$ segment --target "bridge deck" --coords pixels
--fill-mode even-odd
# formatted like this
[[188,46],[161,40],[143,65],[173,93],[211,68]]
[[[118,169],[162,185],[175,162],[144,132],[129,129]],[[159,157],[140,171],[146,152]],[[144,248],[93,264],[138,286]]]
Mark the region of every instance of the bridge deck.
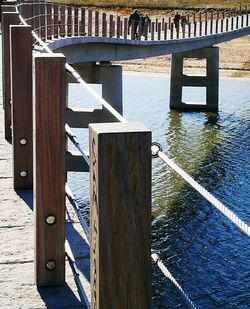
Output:
[[[34,279],[34,238],[32,190],[20,190],[16,193],[13,189],[12,166],[12,145],[4,139],[4,122],[2,92],[2,67],[1,58],[2,47],[0,36],[0,142],[0,206],[1,210],[0,223],[0,246],[1,250],[0,259],[0,290],[1,308],[86,308],[79,298],[73,275],[68,263],[66,261],[66,285],[59,287],[45,288],[37,289]],[[71,220],[67,218],[66,228],[70,243],[75,256],[80,267],[82,280],[89,294],[88,279],[89,281],[89,250],[83,238],[79,236],[80,226],[74,215],[70,212]]]

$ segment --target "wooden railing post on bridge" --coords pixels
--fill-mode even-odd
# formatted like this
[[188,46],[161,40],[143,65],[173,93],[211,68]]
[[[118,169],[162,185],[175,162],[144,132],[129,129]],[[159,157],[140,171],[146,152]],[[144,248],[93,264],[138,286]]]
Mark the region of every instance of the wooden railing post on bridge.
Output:
[[66,94],[66,80],[65,57],[61,54],[40,54],[34,56],[35,75],[34,96],[34,120],[34,196],[35,218],[35,270],[36,282],[37,286],[58,285],[65,283],[65,250],[64,246],[65,238],[65,124]]
[[12,135],[11,124],[11,91],[10,68],[10,25],[15,25],[19,23],[19,17],[18,19],[19,14],[15,12],[3,12],[2,15],[2,65],[3,87],[3,99],[4,115],[5,139],[11,139]]
[[91,263],[91,308],[100,309],[108,309],[112,308],[149,309],[151,300],[151,223],[151,149],[151,132],[139,123],[108,123],[104,124],[90,124],[90,171],[91,229],[91,251],[90,255]]
[[33,137],[32,114],[32,43],[31,26],[18,26],[10,26],[11,40],[11,79],[12,123],[12,134],[13,156],[13,175],[14,189],[25,189],[32,188],[33,184]]

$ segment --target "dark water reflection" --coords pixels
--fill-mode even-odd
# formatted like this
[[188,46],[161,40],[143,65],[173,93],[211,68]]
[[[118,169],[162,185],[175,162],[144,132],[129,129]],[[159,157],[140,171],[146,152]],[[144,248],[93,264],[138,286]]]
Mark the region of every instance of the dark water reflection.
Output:
[[[226,79],[220,80],[220,111],[216,113],[197,113],[189,112],[181,113],[170,111],[168,106],[169,90],[169,78],[155,75],[124,75],[124,111],[126,119],[140,121],[152,130],[154,140],[159,141],[163,146],[165,153],[248,224],[250,224],[250,95],[250,80]],[[162,250],[164,262],[198,308],[250,308],[250,241],[226,218],[188,185],[157,159],[153,160],[153,185],[152,192],[153,196],[152,217],[152,247]],[[153,308],[185,308],[176,291],[157,269],[153,266]],[[82,186],[82,181],[75,181],[74,174],[72,178],[77,193],[83,204],[88,205],[88,186]],[[75,100],[77,106],[83,99],[89,103],[84,105],[89,106],[90,99],[80,93],[78,88],[74,86],[71,91],[71,95]],[[189,90],[193,100],[199,101],[199,96]],[[82,141],[87,145],[87,136]]]

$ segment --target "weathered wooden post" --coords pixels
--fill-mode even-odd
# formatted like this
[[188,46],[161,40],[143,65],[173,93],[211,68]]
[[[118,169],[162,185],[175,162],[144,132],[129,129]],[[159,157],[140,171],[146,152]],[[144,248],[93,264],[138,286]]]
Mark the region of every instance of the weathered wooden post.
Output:
[[[164,25],[164,40],[167,40],[168,26],[168,25],[166,22]],[[146,37],[145,38],[146,40]]]
[[67,36],[71,37],[72,35],[72,8],[69,6],[67,6]]
[[124,21],[124,39],[127,39],[128,31],[128,18],[125,18]]
[[158,22],[158,32],[157,30],[158,34],[158,40],[161,40],[161,31],[162,25],[161,27],[161,22]]
[[109,17],[109,37],[113,37],[114,35],[114,25],[113,20],[114,22],[114,16],[111,14]]
[[121,34],[121,17],[119,16],[117,16],[117,21],[116,34],[117,38],[120,38]]
[[76,6],[74,8],[74,36],[79,36],[79,8],[80,7]]
[[34,146],[34,188],[35,226],[35,270],[36,282],[37,286],[58,285],[63,284],[65,280],[65,250],[64,246],[65,238],[65,132],[66,88],[66,80],[65,57],[61,54],[40,54],[34,56],[35,75],[34,96]]
[[149,309],[151,301],[151,263],[150,259],[151,220],[150,216],[151,210],[151,132],[139,123],[113,123],[109,124],[90,124],[90,171],[91,229],[91,251],[90,255],[91,263],[91,303],[93,309],[108,309],[112,308]]
[[43,39],[47,38],[46,37],[46,26],[45,9],[45,3],[40,3],[40,17],[39,22],[41,30],[40,34],[40,38]]
[[173,33],[174,25],[175,24],[171,23],[170,28],[170,39],[173,39]]
[[207,9],[205,12],[205,35],[207,35],[208,23],[208,19],[207,16],[208,18],[207,13]]
[[218,33],[218,29],[219,19],[219,10],[217,10],[216,20],[215,29],[215,33]]
[[194,22],[194,37],[196,37],[197,33],[197,22]]
[[47,3],[46,6],[46,29],[47,39],[52,39],[52,5],[51,3]]
[[88,10],[88,36],[92,36],[92,10]]
[[95,14],[95,36],[99,36],[99,11],[96,11]]
[[199,14],[199,36],[202,36],[202,15],[200,11]]
[[64,6],[60,6],[59,19],[59,25],[60,35],[61,37],[65,37],[66,33],[66,7]]
[[11,92],[10,69],[10,25],[15,25],[19,23],[19,17],[18,19],[19,14],[15,12],[3,12],[2,15],[2,65],[3,87],[3,99],[4,115],[4,119],[5,139],[11,139],[12,135],[11,128]]
[[32,188],[33,182],[33,139],[32,112],[32,43],[31,26],[10,26],[11,42],[10,41],[11,50],[11,90],[12,112],[12,134],[13,156],[13,181],[14,189],[21,189]]
[[211,11],[211,15],[210,20],[211,18],[210,23],[210,34],[213,34],[213,11]]
[[102,36],[105,37],[107,36],[107,26],[106,13],[103,13],[102,16]]
[[85,13],[86,15],[85,10],[85,8],[81,8],[81,13],[80,28],[80,34],[81,36],[85,36],[86,35],[85,26]]
[[154,22],[151,22],[151,39],[153,42],[154,38],[155,24]]

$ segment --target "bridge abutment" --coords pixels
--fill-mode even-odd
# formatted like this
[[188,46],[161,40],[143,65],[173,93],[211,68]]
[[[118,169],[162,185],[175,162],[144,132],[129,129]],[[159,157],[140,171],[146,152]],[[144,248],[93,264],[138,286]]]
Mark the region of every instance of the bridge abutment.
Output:
[[[170,108],[172,109],[186,111],[218,111],[218,92],[219,88],[218,84],[219,80],[219,47],[209,47],[176,54],[172,54],[171,80],[170,91]],[[206,59],[206,76],[192,76],[184,74],[183,75],[184,59],[189,58]],[[206,93],[205,102],[200,103],[196,102],[183,102],[183,87],[202,87],[206,88]]]

